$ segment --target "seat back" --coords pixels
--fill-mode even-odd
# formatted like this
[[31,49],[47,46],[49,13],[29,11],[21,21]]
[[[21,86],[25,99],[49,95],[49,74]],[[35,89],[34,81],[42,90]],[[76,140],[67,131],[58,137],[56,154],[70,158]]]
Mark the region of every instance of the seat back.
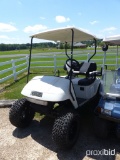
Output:
[[82,62],[81,65],[80,70],[80,74],[89,75],[89,72],[96,71],[97,67],[96,63],[92,62]]
[[92,84],[95,80],[96,76],[92,76],[92,77],[89,76],[89,72],[96,71],[97,67],[96,63],[92,62],[84,62],[81,64],[80,73],[81,74],[86,76],[86,78],[81,79],[78,81],[78,85],[83,86],[88,86]]

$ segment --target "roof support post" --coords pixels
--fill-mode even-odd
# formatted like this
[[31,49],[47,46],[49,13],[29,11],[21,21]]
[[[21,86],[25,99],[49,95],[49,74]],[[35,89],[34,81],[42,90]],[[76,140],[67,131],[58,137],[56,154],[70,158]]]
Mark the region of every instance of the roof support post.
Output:
[[65,42],[65,53],[68,58],[69,60],[70,58],[67,52],[67,42]]
[[72,32],[72,36],[71,49],[71,59],[73,59],[73,49],[74,37],[74,30],[72,29],[71,28]]
[[94,53],[88,60],[88,62],[95,56],[96,52],[97,45],[97,41],[94,37],[95,46],[95,50]]
[[116,61],[116,69],[118,69],[118,46],[117,44],[117,48]]
[[31,37],[31,43],[30,48],[29,61],[28,68],[27,79],[27,83],[28,83],[30,71],[31,58],[32,48],[33,41],[33,37]]
[[72,33],[72,37],[71,48],[71,60],[70,58],[71,62],[70,75],[69,79],[70,77],[70,83],[69,88],[70,94],[74,102],[75,100],[75,99],[73,95],[71,90],[73,86],[72,83],[72,67],[73,53],[73,49],[74,35],[74,31],[75,30],[71,29]]

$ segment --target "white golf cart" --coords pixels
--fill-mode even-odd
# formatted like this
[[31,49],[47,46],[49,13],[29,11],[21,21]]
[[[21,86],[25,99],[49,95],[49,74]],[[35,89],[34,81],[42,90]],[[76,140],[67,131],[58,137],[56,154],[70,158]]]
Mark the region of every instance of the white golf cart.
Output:
[[[9,117],[10,122],[15,126],[20,128],[25,127],[29,125],[34,116],[35,111],[45,115],[52,116],[56,119],[55,120],[53,127],[52,133],[52,137],[57,146],[63,148],[68,148],[72,147],[78,138],[80,125],[79,114],[78,109],[84,106],[89,102],[94,101],[94,105],[98,101],[100,86],[101,88],[101,80],[96,76],[101,76],[101,71],[96,71],[97,67],[96,63],[90,61],[92,57],[96,54],[96,45],[97,38],[93,35],[86,32],[73,27],[66,27],[68,28],[56,29],[43,32],[31,36],[31,46],[30,51],[28,73],[27,80],[28,82],[30,70],[32,48],[32,44],[33,38],[35,38],[55,41],[56,42],[58,41],[66,43],[71,43],[71,52],[70,56],[67,52],[67,48],[65,51],[67,58],[66,63],[64,69],[66,69],[68,74],[67,76],[37,76],[32,79],[26,84],[21,93],[25,98],[20,99],[14,103],[10,110]],[[89,60],[80,64],[77,60],[73,59],[73,43],[76,42],[84,41],[86,40],[94,40],[95,50],[93,54],[89,59]],[[55,105],[57,102],[57,108]]]
[[117,46],[116,61],[116,68],[118,69],[110,70],[105,70],[104,74],[103,85],[103,89],[102,96],[99,102],[97,107],[95,109],[95,115],[96,113],[94,124],[94,129],[96,136],[103,138],[106,138],[110,132],[115,132],[118,138],[120,138],[120,66],[118,62],[119,58],[118,57],[118,47],[120,44],[120,35],[116,35],[118,36],[113,36],[104,38],[103,41],[106,45],[106,49],[105,50],[108,48],[107,45]]

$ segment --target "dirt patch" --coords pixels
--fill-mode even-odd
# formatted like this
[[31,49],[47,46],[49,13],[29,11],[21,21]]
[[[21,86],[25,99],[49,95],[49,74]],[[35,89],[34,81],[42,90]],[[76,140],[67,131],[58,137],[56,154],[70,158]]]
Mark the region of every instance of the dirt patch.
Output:
[[[24,129],[18,129],[10,124],[9,119],[8,121],[9,108],[1,108],[0,111],[0,160],[59,160],[83,160],[81,159],[88,160],[92,159],[103,160],[108,160],[106,159],[112,160],[117,159],[115,160],[120,160],[120,157],[118,153],[120,152],[120,141],[113,135],[109,135],[108,139],[102,140],[95,137],[93,133],[92,124],[92,118],[90,119],[85,117],[81,119],[81,130],[79,138],[76,144],[71,150],[67,151],[63,151],[58,149],[53,142],[51,138],[52,124],[53,126],[53,120],[49,119],[50,118],[45,118],[40,121],[34,119],[30,126],[28,128]],[[111,150],[115,149],[116,156],[104,155],[92,155],[86,156],[86,151],[89,150],[103,150],[101,149]]]

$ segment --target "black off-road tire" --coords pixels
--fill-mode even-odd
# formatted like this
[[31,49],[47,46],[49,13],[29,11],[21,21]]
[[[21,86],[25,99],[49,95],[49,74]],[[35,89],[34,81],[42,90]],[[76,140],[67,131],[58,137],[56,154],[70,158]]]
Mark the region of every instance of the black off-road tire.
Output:
[[30,106],[29,102],[24,98],[17,100],[12,106],[10,109],[9,114],[9,119],[12,125],[13,125],[19,128],[24,128],[28,126],[32,120],[34,116],[35,112],[34,111]]
[[109,121],[106,120],[98,117],[96,116],[95,115],[94,122],[94,132],[97,137],[102,138],[107,138],[108,134],[109,134],[110,126],[110,125]]
[[80,125],[80,118],[78,114],[76,114],[69,112],[71,113],[68,113],[56,119],[53,126],[52,134],[52,138],[55,143],[58,147],[58,148],[63,149],[68,149],[72,147],[74,145],[77,140],[79,135]]

